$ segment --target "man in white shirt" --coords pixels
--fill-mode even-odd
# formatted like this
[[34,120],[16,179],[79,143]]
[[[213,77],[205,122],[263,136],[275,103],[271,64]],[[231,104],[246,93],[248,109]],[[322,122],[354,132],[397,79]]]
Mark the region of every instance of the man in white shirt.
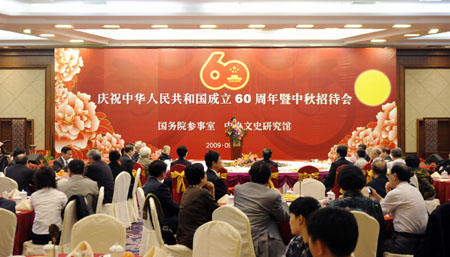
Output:
[[389,182],[385,185],[387,194],[384,199],[380,197],[376,191],[372,188],[372,197],[379,200],[384,214],[392,213],[393,217],[393,233],[392,238],[385,241],[384,247],[385,251],[398,254],[414,254],[421,239],[426,229],[428,218],[428,214],[424,200],[419,190],[409,184],[410,172],[407,166],[403,164],[395,164],[388,173]]
[[393,166],[399,164],[405,164],[405,162],[402,158],[402,150],[399,148],[394,148],[391,152],[391,154],[393,159],[392,161],[387,163],[387,167],[389,170],[392,169]]

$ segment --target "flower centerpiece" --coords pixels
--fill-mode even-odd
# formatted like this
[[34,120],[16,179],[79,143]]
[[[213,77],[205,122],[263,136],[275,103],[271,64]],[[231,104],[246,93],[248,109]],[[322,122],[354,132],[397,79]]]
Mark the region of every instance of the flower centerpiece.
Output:
[[426,161],[424,159],[420,158],[420,163],[419,167],[427,170],[430,174],[434,172],[437,167],[436,163],[432,162],[430,163],[426,163]]
[[231,162],[224,163],[224,166],[229,167],[250,167],[254,162],[258,161],[258,157],[256,154],[252,154],[251,152],[247,154],[242,154],[242,157],[235,160]]
[[233,146],[240,146],[240,142],[247,132],[247,129],[243,128],[243,126],[239,123],[230,123],[226,129],[225,131],[227,136],[229,136],[233,144]]

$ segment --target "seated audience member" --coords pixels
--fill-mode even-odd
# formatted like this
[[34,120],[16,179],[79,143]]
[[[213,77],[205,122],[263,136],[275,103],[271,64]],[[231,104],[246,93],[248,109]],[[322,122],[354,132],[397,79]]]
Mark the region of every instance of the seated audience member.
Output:
[[113,202],[112,200],[114,189],[114,184],[115,182],[110,167],[106,163],[101,160],[101,152],[97,149],[92,149],[86,154],[89,160],[89,164],[86,169],[85,176],[97,182],[98,188],[99,190],[103,185],[104,189],[104,198],[103,202],[104,204]]
[[208,151],[205,155],[205,162],[208,168],[206,172],[207,178],[207,180],[213,183],[215,187],[215,199],[218,200],[223,196],[226,194],[228,194],[228,190],[223,180],[219,177],[217,172],[223,167],[221,157],[219,153],[214,151]]
[[416,175],[418,182],[419,188],[418,188],[420,192],[425,200],[430,200],[434,199],[435,194],[435,190],[433,185],[434,181],[431,177],[431,176],[427,170],[419,167],[420,163],[420,158],[416,155],[409,155],[405,158],[405,162],[411,172],[411,176],[412,176]]
[[366,153],[364,157],[366,159],[367,163],[370,159],[369,154],[368,156],[366,149],[367,151],[367,148],[365,144],[359,144],[358,143],[357,148],[363,148]]
[[364,212],[376,219],[378,222],[380,227],[379,240],[379,244],[377,252],[377,256],[381,257],[383,256],[382,245],[382,241],[381,241],[384,229],[384,216],[379,202],[378,201],[362,195],[361,191],[365,185],[365,178],[360,168],[350,165],[342,168],[338,175],[338,182],[343,192],[343,197],[332,201],[329,204],[330,207],[339,207],[352,210]]
[[3,172],[4,170],[8,165],[10,161],[10,157],[8,152],[6,150],[3,142],[0,142],[0,172]]
[[[185,173],[189,186],[183,194],[179,211],[178,228],[176,238],[178,243],[186,246],[192,249],[193,245],[193,238],[196,229],[203,224],[212,220],[212,213],[219,207],[214,197],[214,184],[207,181],[205,174],[203,164],[197,163],[186,167]],[[207,189],[203,188],[205,185]]]
[[339,145],[336,150],[337,154],[336,160],[331,164],[329,173],[326,176],[322,181],[326,188],[326,192],[327,192],[334,187],[336,172],[337,168],[341,166],[341,165],[352,164],[352,163],[345,158],[347,155],[348,147],[345,145]]
[[447,160],[443,161],[441,161],[438,165],[435,170],[436,172],[441,173],[444,171],[448,171],[446,172],[450,174],[450,152],[448,156],[449,158]]
[[167,160],[171,161],[172,159],[170,155],[171,147],[167,145],[164,145],[162,149],[162,152],[159,158],[159,160],[163,161]]
[[381,155],[381,151],[380,149],[376,147],[372,147],[369,154],[370,158],[369,162],[364,165],[361,169],[365,171],[372,170],[372,165],[374,161],[381,160],[380,155]]
[[386,147],[385,147],[381,149],[382,151],[381,156],[380,154],[380,158],[386,162],[392,161],[392,159],[390,155],[390,149]]
[[22,148],[18,148],[14,149],[14,150],[12,154],[12,160],[9,162],[8,167],[13,165],[16,164],[15,160],[18,155],[23,154],[26,156],[26,150]]
[[0,208],[2,208],[10,211],[15,214],[16,214],[16,210],[15,208],[16,204],[15,201],[11,200],[8,199],[1,196],[0,197]]
[[408,183],[410,176],[410,172],[407,166],[403,164],[395,164],[388,173],[389,182],[386,186],[387,193],[385,198],[381,198],[374,189],[371,196],[379,200],[384,214],[392,213],[393,219],[393,233],[392,238],[385,241],[384,246],[385,251],[397,254],[414,254],[421,239],[426,229],[428,218],[428,214],[424,199],[418,190]]
[[405,164],[405,162],[402,158],[402,150],[399,148],[394,148],[391,152],[392,158],[393,160],[387,163],[387,167],[388,169],[392,169],[393,166],[399,164]]
[[52,224],[56,224],[61,230],[62,222],[61,213],[65,206],[68,199],[64,193],[57,190],[56,187],[56,182],[55,173],[51,168],[44,166],[34,173],[34,182],[38,190],[31,195],[31,204],[34,210],[35,214],[34,222],[33,223],[31,236],[33,244],[45,245],[51,240],[49,233],[49,226]]
[[132,197],[132,193],[135,181],[135,176],[134,178],[133,171],[135,162],[131,159],[127,159],[122,165],[123,171],[129,173],[131,179],[130,182],[128,197],[128,199],[131,199]]
[[84,196],[87,201],[87,205],[90,213],[94,213],[95,207],[94,209],[95,200],[98,195],[98,187],[96,182],[90,179],[83,176],[85,165],[83,161],[79,159],[73,159],[68,165],[68,169],[70,178],[66,181],[58,183],[57,188],[66,194],[67,198],[69,198],[74,195],[80,195]]
[[151,158],[150,160],[151,154],[151,150],[150,148],[145,146],[146,147],[142,147],[139,152],[140,158],[139,156],[138,163],[139,163],[143,165],[145,169],[145,174],[148,175],[148,169],[150,165],[152,162]]
[[30,196],[31,192],[30,184],[33,184],[33,170],[27,166],[27,162],[28,160],[26,155],[24,154],[20,154],[16,156],[15,160],[15,164],[6,168],[6,177],[8,177],[16,181],[18,185],[18,190],[20,191],[25,190]]
[[139,141],[134,144],[135,148],[135,151],[132,157],[132,159],[134,162],[138,162],[138,159],[139,161],[141,155],[140,154],[140,150],[144,147],[146,147],[144,142]]
[[55,172],[59,172],[60,170],[64,170],[66,173],[67,171],[69,161],[72,157],[72,150],[70,147],[66,146],[64,146],[61,150],[61,156],[57,159],[55,160],[53,164],[53,168]]
[[133,163],[134,166],[134,160],[133,162],[132,156],[133,156],[135,152],[135,148],[134,144],[127,144],[123,149],[123,154],[120,158],[119,161],[123,167],[126,161],[131,160]]
[[358,158],[354,164],[356,166],[360,168],[361,168],[367,163],[369,162],[364,158],[366,154],[365,150],[362,148],[358,148],[357,150],[357,154]]
[[123,171],[122,165],[120,164],[119,160],[121,156],[119,152],[120,151],[114,150],[109,153],[109,158],[110,162],[108,165],[110,168],[114,179],[116,178],[119,173]]
[[278,163],[271,160],[270,160],[272,156],[272,150],[269,148],[265,148],[262,153],[263,159],[263,161],[267,163],[267,164],[276,168],[278,168]]
[[259,161],[252,164],[249,172],[251,181],[235,187],[235,192],[234,205],[239,209],[246,214],[249,219],[255,252],[256,256],[262,256],[277,257],[282,255],[285,251],[286,247],[283,242],[277,226],[277,222],[287,222],[289,219],[289,214],[288,207],[285,200],[277,189],[270,189],[268,185],[271,174],[271,167],[263,161]]
[[162,226],[169,226],[175,234],[177,232],[178,222],[178,218],[179,206],[172,198],[168,186],[163,183],[165,177],[167,172],[167,165],[163,161],[157,160],[150,164],[149,169],[149,176],[147,182],[144,184],[143,189],[146,196],[150,193],[156,195],[160,202],[164,213],[164,220],[161,222]]
[[385,161],[381,160],[376,160],[372,165],[373,175],[374,179],[367,184],[367,186],[371,187],[376,190],[376,191],[381,197],[385,197],[386,193],[386,189],[385,188],[387,182],[388,184],[388,177],[386,176],[387,172],[387,165]]
[[320,203],[315,199],[311,197],[300,197],[293,201],[289,207],[290,217],[289,225],[290,223],[291,232],[294,236],[291,240],[283,257],[312,257],[309,247],[309,237],[307,229],[306,222],[310,215],[312,213],[317,210],[321,207]]
[[346,210],[340,208],[330,207],[326,207],[318,210],[311,214],[307,221],[307,228],[309,235],[309,246],[313,257],[350,257],[356,246],[359,234],[356,220],[353,214]]
[[185,147],[187,146],[181,145],[183,146],[179,146],[176,151],[179,158],[175,161],[172,162],[170,166],[172,167],[175,165],[180,164],[186,166],[191,165],[191,162],[187,161],[186,159],[188,151],[189,150]]

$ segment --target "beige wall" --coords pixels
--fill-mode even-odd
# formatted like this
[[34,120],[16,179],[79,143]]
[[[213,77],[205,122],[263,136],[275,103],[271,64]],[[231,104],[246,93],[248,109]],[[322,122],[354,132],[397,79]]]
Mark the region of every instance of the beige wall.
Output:
[[25,117],[28,119],[34,119],[34,143],[38,149],[45,149],[45,69],[0,69],[0,117],[4,118],[13,117]]
[[450,69],[405,69],[405,125],[406,129],[405,138],[405,152],[416,152],[416,121],[418,118],[431,117],[450,117]]

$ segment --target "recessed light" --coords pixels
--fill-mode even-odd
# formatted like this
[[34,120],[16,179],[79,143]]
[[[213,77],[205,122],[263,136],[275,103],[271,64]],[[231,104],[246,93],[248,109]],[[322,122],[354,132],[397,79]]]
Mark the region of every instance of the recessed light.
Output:
[[435,28],[431,29],[430,29],[428,33],[430,34],[434,34],[439,32],[439,29]]
[[404,34],[404,37],[416,37],[420,36],[420,34],[416,34],[418,33],[414,34]]
[[80,39],[72,39],[68,41],[71,43],[84,43],[84,40]]
[[38,36],[43,37],[55,37],[55,35],[50,33],[43,33],[45,34],[41,34]]
[[156,24],[151,26],[152,28],[156,28],[161,29],[168,28],[168,25],[166,25],[158,24],[160,25]]
[[104,25],[101,27],[108,29],[116,29],[120,28],[120,25]]
[[395,28],[409,28],[412,26],[409,24],[396,24],[391,27]]
[[23,33],[30,34],[31,34],[31,29],[25,29],[24,28]]
[[371,42],[374,43],[382,43],[386,42],[386,39],[372,39]]
[[263,24],[252,24],[247,26],[249,27],[247,28],[263,28],[267,27]]
[[274,44],[273,47],[286,47],[286,45],[284,44]]
[[300,24],[295,27],[299,28],[312,28],[315,26],[312,24]]
[[347,28],[360,28],[364,25],[358,24],[348,24],[343,27]]
[[55,28],[68,29],[73,28],[73,26],[69,24],[58,24],[54,26]]
[[213,24],[204,24],[200,25],[200,28],[207,29],[212,29],[217,28],[217,25]]

